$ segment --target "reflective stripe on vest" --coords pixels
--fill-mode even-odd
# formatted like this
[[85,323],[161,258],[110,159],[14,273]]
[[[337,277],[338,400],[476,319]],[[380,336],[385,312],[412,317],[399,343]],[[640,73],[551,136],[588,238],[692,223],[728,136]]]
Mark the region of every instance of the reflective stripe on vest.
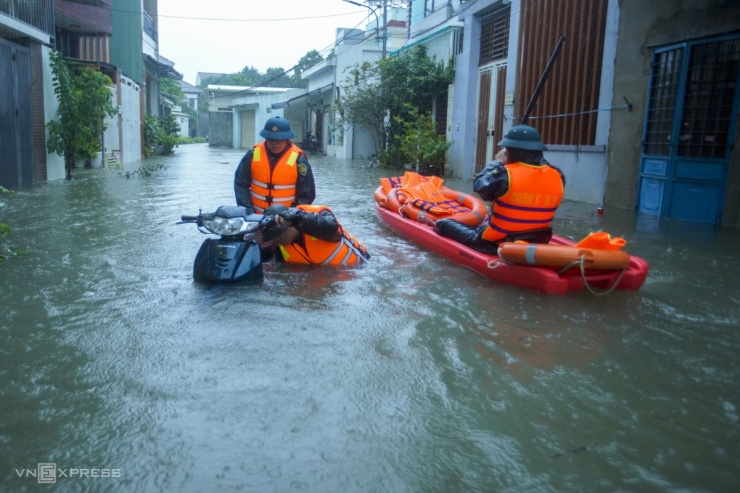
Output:
[[289,147],[281,156],[274,168],[271,168],[264,142],[254,145],[251,166],[252,178],[250,190],[253,205],[257,211],[263,211],[272,204],[277,203],[289,206],[294,203],[296,196],[296,185],[298,181],[298,172],[295,164],[301,153],[300,149],[290,142]]
[[352,264],[366,260],[362,250],[354,242],[343,235],[339,241],[335,242],[329,242],[307,235],[303,235],[305,248],[301,247],[299,243],[294,243],[287,245],[279,245],[285,263],[319,264],[326,265],[343,265]]
[[[343,265],[352,264],[366,260],[367,250],[352,234],[343,229],[340,224],[341,238],[335,242],[330,242],[307,235],[301,233],[304,247],[297,243],[286,245],[279,245],[285,263],[321,264],[326,265]],[[318,213],[324,210],[331,210],[327,207],[320,205],[299,205],[298,208],[312,213]]]

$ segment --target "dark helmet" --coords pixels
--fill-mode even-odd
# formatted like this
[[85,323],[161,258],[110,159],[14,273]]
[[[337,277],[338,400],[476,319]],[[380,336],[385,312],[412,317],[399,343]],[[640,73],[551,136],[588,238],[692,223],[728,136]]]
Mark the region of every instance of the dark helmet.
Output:
[[[269,225],[263,228],[263,241],[269,241],[279,236],[279,235],[289,227],[287,224],[279,228],[274,222],[270,222]],[[274,204],[265,209],[263,214],[266,216],[275,216],[288,211],[289,208],[281,204]]]
[[545,151],[547,148],[541,140],[539,133],[535,128],[527,125],[518,125],[513,127],[507,132],[502,140],[497,144],[502,147],[521,149]]
[[268,119],[265,124],[264,129],[260,132],[260,136],[267,139],[276,140],[287,140],[293,138],[295,135],[291,128],[288,120],[279,116],[275,116]]

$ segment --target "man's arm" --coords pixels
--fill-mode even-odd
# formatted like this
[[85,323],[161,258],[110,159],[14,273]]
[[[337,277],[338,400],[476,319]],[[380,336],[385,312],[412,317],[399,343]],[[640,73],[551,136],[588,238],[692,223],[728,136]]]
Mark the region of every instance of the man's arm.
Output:
[[506,193],[508,190],[508,174],[506,169],[502,163],[498,161],[493,161],[486,166],[482,172],[475,176],[474,181],[474,191],[480,195],[483,200],[492,201]]
[[254,209],[251,198],[250,190],[251,188],[251,166],[253,153],[253,149],[250,149],[241,160],[235,173],[234,180],[234,191],[237,205],[243,206],[247,209],[247,213],[253,213]]
[[324,210],[318,213],[307,212],[296,208],[292,208],[288,211],[281,214],[288,222],[302,233],[327,241],[333,242],[338,241],[341,237],[338,221],[332,212],[328,210]]

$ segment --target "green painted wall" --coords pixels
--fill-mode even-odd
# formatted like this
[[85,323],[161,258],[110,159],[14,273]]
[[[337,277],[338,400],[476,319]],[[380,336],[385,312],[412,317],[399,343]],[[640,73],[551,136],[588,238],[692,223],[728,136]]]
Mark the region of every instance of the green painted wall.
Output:
[[112,12],[113,34],[111,38],[111,63],[119,68],[123,74],[140,84],[144,84],[143,51],[142,40],[143,26],[141,0],[112,0]]

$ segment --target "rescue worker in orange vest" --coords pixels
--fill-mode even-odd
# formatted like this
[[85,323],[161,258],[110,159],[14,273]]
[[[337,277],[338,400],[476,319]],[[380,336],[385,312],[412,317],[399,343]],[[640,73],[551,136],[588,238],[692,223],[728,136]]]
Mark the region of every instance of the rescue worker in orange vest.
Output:
[[278,246],[275,254],[278,260],[287,263],[343,265],[366,262],[370,257],[365,247],[351,234],[342,227],[328,207],[319,205],[300,205],[294,209],[276,203],[265,210],[265,215],[275,216],[272,225],[261,232],[263,241],[277,240]]
[[261,213],[272,204],[280,204],[290,207],[301,204],[312,204],[316,194],[314,178],[310,164],[304,152],[289,140],[295,136],[287,119],[280,117],[270,117],[260,134],[265,140],[248,150],[241,160],[235,173],[234,188],[237,205],[244,206],[248,213],[256,212]]
[[537,130],[527,125],[518,125],[510,129],[498,145],[504,149],[496,156],[498,160],[489,163],[483,171],[474,177],[474,190],[484,200],[492,202],[490,213],[482,226],[469,226],[450,219],[438,220],[435,225],[437,232],[484,253],[496,254],[499,243],[520,240],[532,243],[548,243],[552,235],[551,222],[562,199],[566,179],[560,169],[547,162],[542,153],[547,150]]

